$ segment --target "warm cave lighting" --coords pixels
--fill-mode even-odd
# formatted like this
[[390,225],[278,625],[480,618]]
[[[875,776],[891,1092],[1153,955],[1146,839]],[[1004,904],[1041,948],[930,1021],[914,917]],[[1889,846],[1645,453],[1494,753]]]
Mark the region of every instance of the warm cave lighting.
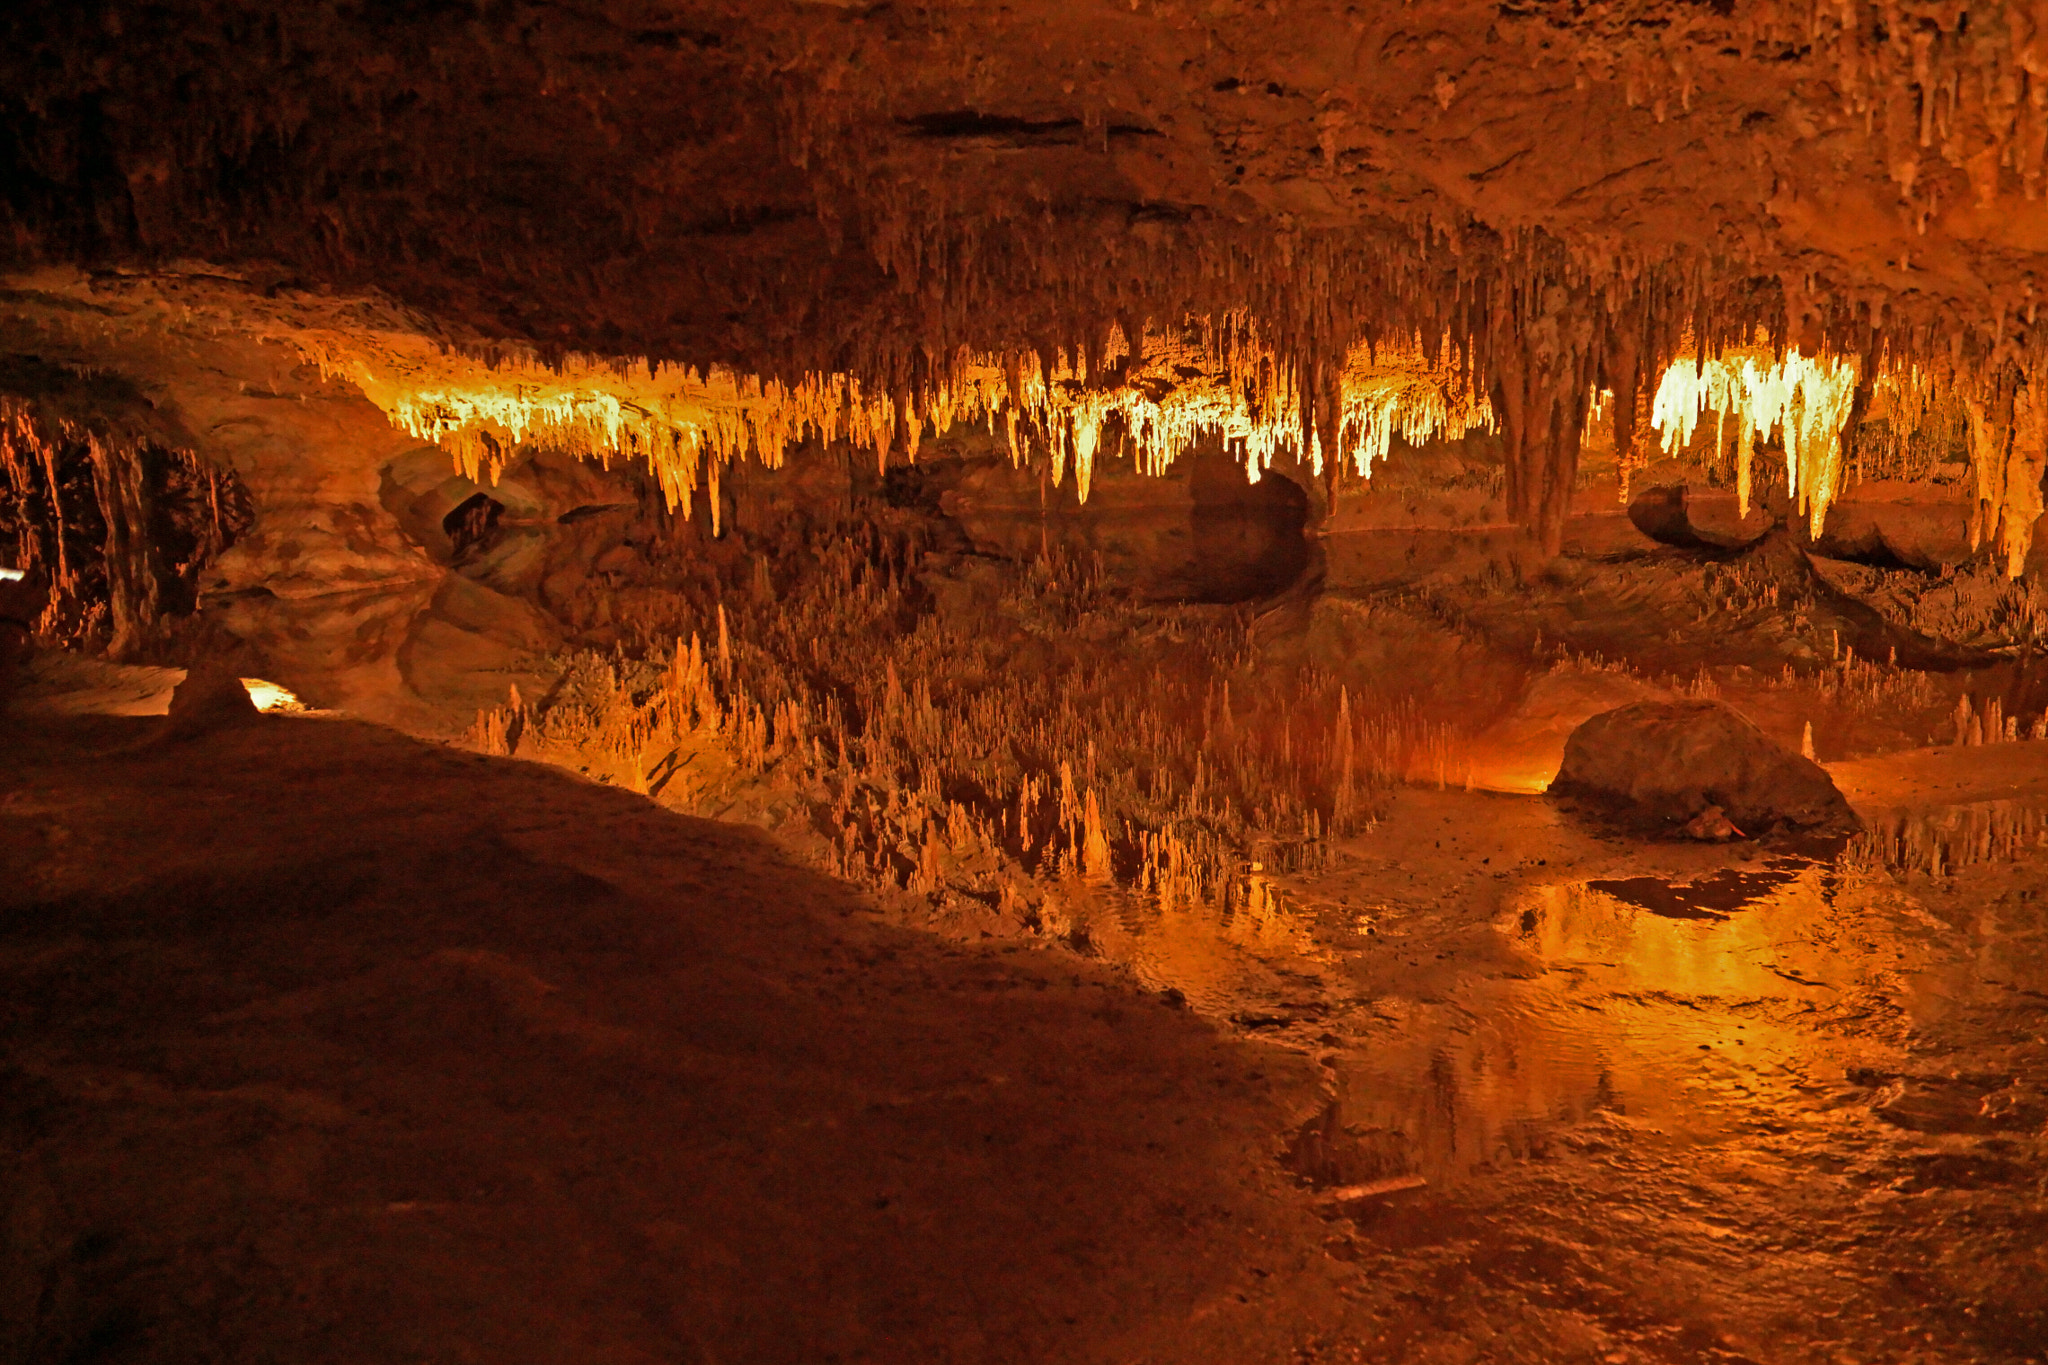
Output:
[[1554,762],[1535,768],[1509,768],[1487,773],[1475,765],[1472,787],[1477,790],[1519,795],[1540,795],[1546,792],[1557,774],[1558,764]]
[[1853,362],[1834,357],[1809,358],[1792,348],[1779,357],[1759,349],[1707,358],[1680,358],[1666,368],[1653,401],[1652,425],[1660,432],[1666,455],[1688,445],[1701,414],[1710,410],[1716,414],[1716,452],[1724,448],[1729,415],[1737,418],[1734,453],[1739,508],[1746,517],[1752,501],[1753,464],[1757,443],[1778,434],[1785,453],[1787,488],[1809,520],[1811,534],[1819,537],[1841,476],[1842,433],[1849,420],[1859,372]]
[[25,580],[25,571],[20,569],[0,567],[0,582],[18,582]]
[[1495,425],[1486,397],[1456,365],[1449,339],[1362,342],[1348,350],[1336,378],[1338,418],[1327,430],[1337,449],[1325,450],[1323,433],[1304,421],[1300,375],[1244,315],[1232,314],[1161,331],[1111,329],[1106,344],[1122,382],[1101,385],[1102,360],[1063,348],[1032,359],[962,350],[950,357],[930,395],[890,395],[843,373],[813,373],[795,385],[719,367],[707,371],[642,362],[620,366],[570,359],[556,369],[533,360],[478,361],[387,338],[373,344],[330,336],[301,345],[325,373],[346,376],[408,434],[444,446],[468,478],[493,481],[523,445],[546,443],[606,464],[622,453],[646,460],[671,508],[689,516],[693,491],[708,484],[715,528],[720,470],[748,453],[772,469],[804,438],[845,439],[884,463],[899,441],[914,464],[922,441],[971,422],[1003,434],[1015,464],[1046,456],[1055,487],[1072,480],[1078,502],[1087,503],[1098,456],[1128,449],[1143,472],[1161,476],[1199,439],[1220,438],[1253,479],[1278,460],[1300,459],[1320,474],[1328,461],[1341,461],[1364,479],[1386,458],[1397,434],[1413,445]]
[[306,707],[294,693],[276,683],[257,678],[240,678],[241,682],[253,703],[259,711],[266,713],[287,713],[306,711]]

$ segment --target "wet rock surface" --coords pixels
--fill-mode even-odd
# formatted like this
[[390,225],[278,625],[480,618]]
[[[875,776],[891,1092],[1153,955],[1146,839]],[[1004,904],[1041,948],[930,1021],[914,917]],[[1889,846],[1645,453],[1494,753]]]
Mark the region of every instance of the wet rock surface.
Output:
[[[2030,860],[2048,836],[2048,744],[1926,751],[1846,766],[1844,788],[1878,815],[1845,851],[1790,852],[1616,838],[1530,796],[1412,788],[1318,872],[1266,878],[1228,905],[1170,904],[1069,878],[1046,886],[1064,947],[959,949],[842,917],[843,884],[792,868],[766,842],[532,767],[428,750],[355,725],[290,718],[168,749],[133,744],[139,730],[51,734],[8,748],[0,837],[6,1065],[25,1079],[0,1108],[21,1139],[7,1195],[40,1232],[13,1247],[1,1286],[58,1285],[14,1330],[34,1359],[145,1317],[173,1357],[202,1330],[227,1343],[347,1339],[375,1359],[404,1303],[404,1347],[460,1336],[512,1360],[598,1341],[665,1352],[715,1334],[730,1359],[803,1359],[847,1344],[938,1359],[1628,1362],[2036,1361],[2048,1332],[2048,1117],[2038,1001],[2048,995],[2048,887]],[[791,1337],[789,1302],[833,1308]],[[657,1321],[627,1311],[650,1293],[669,1306]]]
[[[1721,703],[1682,700],[1636,703],[1594,716],[1572,733],[1551,793],[1593,804],[1652,828],[1686,827],[1716,809],[1738,830],[1751,837],[1786,828],[1819,834],[1850,834],[1861,824],[1824,769],[1811,760],[1781,748],[1755,726]],[[1715,822],[1688,837],[1726,837]]]
[[[1863,836],[1842,849],[1797,853],[1624,839],[1571,820],[1550,801],[1488,793],[1408,791],[1373,835],[1350,841],[1324,873],[1275,879],[1270,900],[1225,911],[1124,909],[1087,919],[1093,950],[1250,1032],[1309,1052],[1330,1079],[1325,1105],[1280,1136],[1276,1153],[1330,1227],[1326,1253],[1356,1270],[1374,1325],[1349,1348],[1371,1360],[1679,1362],[2040,1361],[2048,1324],[2048,1131],[2037,1117],[2048,1064],[2036,1002],[2048,993],[2048,883],[2034,864],[2048,808],[2048,744],[1856,768],[1857,798],[1922,831],[1914,838]],[[1949,850],[1928,873],[1927,843]]]

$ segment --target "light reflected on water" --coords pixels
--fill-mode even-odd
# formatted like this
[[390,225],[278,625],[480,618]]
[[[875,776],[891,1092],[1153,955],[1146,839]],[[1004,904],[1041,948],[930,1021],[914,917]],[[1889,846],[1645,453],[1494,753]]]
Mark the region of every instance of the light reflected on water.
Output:
[[1510,900],[1501,918],[1506,935],[1537,971],[1525,979],[1473,976],[1440,1001],[1390,1002],[1338,1064],[1337,1125],[1393,1167],[1447,1183],[1550,1153],[1560,1134],[1598,1116],[1647,1136],[1694,1141],[1726,1129],[1746,1107],[1785,1101],[1814,1078],[1812,1050],[1777,1018],[1828,1005],[1843,992],[1838,963],[1830,960],[1813,920],[1836,893],[1834,871],[1810,864],[1729,913],[1662,914],[1585,883],[1532,886]]
[[[1628,1361],[2039,1361],[2048,1329],[2048,1244],[2040,1237],[2040,1191],[2048,1188],[2048,1049],[2039,1002],[2048,999],[2048,890],[2029,877],[2048,830],[2043,806],[1994,801],[1877,818],[1847,847],[1637,845],[1575,832],[1545,803],[1454,791],[1420,793],[1345,865],[1228,906],[1163,908],[1137,900],[1074,912],[1093,950],[1220,1020],[1311,1054],[1329,1081],[1324,1107],[1283,1136],[1276,1153],[1329,1224],[1331,1255],[1366,1266],[1389,1331],[1375,1358]],[[1493,1356],[1431,1354],[1440,1344],[1519,1341]]]
[[1935,807],[1931,809],[1883,812],[1868,820],[1868,829],[1851,844],[1848,857],[1858,867],[1884,867],[1897,872],[1938,877],[1966,868],[1994,862],[2011,862],[2033,855],[2048,845],[2048,809],[2035,801],[2004,799]]

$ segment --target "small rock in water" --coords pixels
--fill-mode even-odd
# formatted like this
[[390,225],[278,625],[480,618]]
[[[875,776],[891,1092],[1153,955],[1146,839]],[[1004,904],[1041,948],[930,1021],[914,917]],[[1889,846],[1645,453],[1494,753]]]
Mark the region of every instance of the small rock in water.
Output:
[[1730,821],[1720,806],[1710,805],[1683,827],[1680,833],[1687,838],[1711,842],[1724,842],[1744,837],[1742,832]]

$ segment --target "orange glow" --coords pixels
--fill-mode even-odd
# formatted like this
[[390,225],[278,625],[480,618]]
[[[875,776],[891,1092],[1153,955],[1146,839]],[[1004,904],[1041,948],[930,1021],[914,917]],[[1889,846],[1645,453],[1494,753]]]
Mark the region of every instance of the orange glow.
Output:
[[275,683],[256,678],[240,678],[241,683],[258,710],[267,713],[281,713],[300,712],[308,709],[293,692]]
[[1080,501],[1088,499],[1097,458],[1112,447],[1128,451],[1141,472],[1161,475],[1196,441],[1219,436],[1253,479],[1278,459],[1299,459],[1319,473],[1335,459],[1367,478],[1398,434],[1413,443],[1493,424],[1491,409],[1442,347],[1434,358],[1417,337],[1403,345],[1361,345],[1349,354],[1338,380],[1337,450],[1324,450],[1322,433],[1304,425],[1299,376],[1239,318],[1224,329],[1193,320],[1180,335],[1143,335],[1137,348],[1113,331],[1107,358],[1093,362],[1064,351],[1047,358],[960,353],[934,388],[918,396],[878,392],[846,374],[809,374],[793,385],[732,371],[573,358],[554,368],[529,359],[486,365],[399,333],[308,332],[298,343],[326,372],[350,378],[402,430],[445,447],[468,478],[495,480],[523,444],[544,444],[607,464],[617,454],[647,461],[671,507],[685,510],[700,485],[716,491],[722,467],[748,456],[773,469],[804,439],[847,440],[884,464],[894,448],[915,461],[922,440],[971,421],[1004,435],[1017,464],[1044,458],[1061,485],[1070,466]]

